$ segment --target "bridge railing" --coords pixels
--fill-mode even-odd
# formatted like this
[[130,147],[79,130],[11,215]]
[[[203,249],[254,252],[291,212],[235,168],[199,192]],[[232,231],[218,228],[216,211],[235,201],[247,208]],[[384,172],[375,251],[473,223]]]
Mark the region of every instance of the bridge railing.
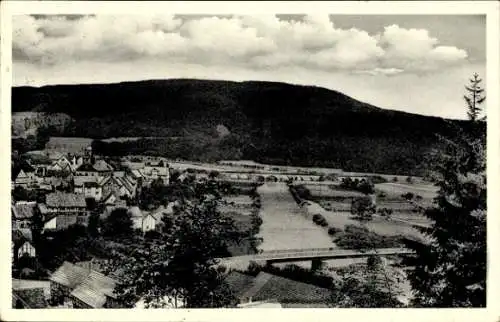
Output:
[[338,253],[338,255],[345,256],[362,254],[366,254],[367,256],[379,254],[383,255],[398,254],[409,254],[413,252],[408,249],[402,248],[388,248],[372,249],[364,251],[363,250],[332,248],[321,248],[299,249],[278,250],[268,251],[257,254],[251,255],[247,255],[232,257],[227,258],[227,259],[231,258],[244,257],[248,258],[249,257],[256,259],[260,258],[265,259],[273,256],[274,255],[278,257],[307,257],[324,256],[325,253],[332,252]]
[[386,251],[391,251],[398,252],[396,251],[406,252],[410,250],[403,248],[390,248],[368,249],[364,250],[354,249],[345,249],[333,247],[328,248],[313,248],[291,249],[275,250],[265,251],[259,254],[270,254],[268,255],[276,254],[295,253],[299,252],[301,253],[308,252],[306,253],[319,252],[325,252],[332,251],[347,252],[370,253],[375,253],[379,251],[383,252]]

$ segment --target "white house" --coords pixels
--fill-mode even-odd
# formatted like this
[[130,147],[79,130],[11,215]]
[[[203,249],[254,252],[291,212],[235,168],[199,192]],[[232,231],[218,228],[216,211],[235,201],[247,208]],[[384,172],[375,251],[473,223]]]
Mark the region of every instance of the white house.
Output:
[[141,229],[142,231],[143,223],[142,225],[143,219],[143,214],[141,210],[140,210],[138,206],[132,206],[134,207],[130,207],[128,211],[131,217],[133,224],[133,229]]
[[20,170],[20,171],[17,175],[14,181],[15,186],[21,186],[25,188],[32,185],[33,184],[37,183],[36,177],[35,174],[35,170],[32,166],[27,166]]
[[156,229],[157,221],[154,215],[150,213],[146,213],[143,217],[142,226],[142,231],[144,232],[151,231]]
[[100,201],[102,197],[102,186],[101,186],[94,182],[88,182],[84,184],[84,191],[83,191],[86,198],[93,198],[97,201]]
[[18,260],[23,257],[36,257],[36,250],[32,242],[31,230],[27,229],[16,229],[12,231],[12,257],[14,264]]

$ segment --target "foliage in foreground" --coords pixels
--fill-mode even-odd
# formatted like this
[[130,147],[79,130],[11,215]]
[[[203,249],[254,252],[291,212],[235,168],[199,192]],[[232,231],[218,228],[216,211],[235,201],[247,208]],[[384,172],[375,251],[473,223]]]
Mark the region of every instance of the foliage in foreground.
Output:
[[479,105],[485,99],[477,97],[472,90],[472,99],[467,100],[471,129],[468,133],[457,129],[458,134],[456,140],[441,139],[446,142],[446,149],[435,156],[433,168],[438,175],[436,182],[440,189],[434,206],[424,213],[435,223],[431,228],[421,230],[430,237],[430,243],[423,245],[410,245],[417,253],[414,261],[409,260],[409,264],[415,266],[414,271],[409,275],[415,295],[413,302],[414,306],[431,307],[484,307],[486,303],[486,149],[486,134],[478,118],[480,110]]
[[121,282],[117,290],[118,297],[129,307],[133,307],[140,300],[144,301],[146,307],[229,307],[234,305],[236,300],[223,281],[223,277],[215,268],[217,258],[227,254],[227,241],[238,239],[239,235],[231,219],[220,214],[217,209],[219,199],[215,197],[211,190],[212,186],[208,182],[203,193],[199,189],[193,198],[182,198],[180,205],[175,211],[174,218],[165,223],[161,238],[144,243],[131,254],[119,256],[117,262],[123,271]]

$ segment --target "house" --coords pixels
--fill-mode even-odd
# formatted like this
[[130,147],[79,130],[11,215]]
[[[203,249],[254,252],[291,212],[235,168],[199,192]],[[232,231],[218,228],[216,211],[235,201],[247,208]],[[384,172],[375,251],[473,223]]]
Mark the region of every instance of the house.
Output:
[[103,176],[111,174],[113,171],[114,170],[112,166],[105,161],[103,160],[98,160],[93,164],[93,168],[98,172],[100,176]]
[[75,175],[78,176],[93,176],[97,177],[99,176],[99,172],[94,167],[91,163],[82,163],[75,171]]
[[[140,176],[144,178],[143,181],[144,183],[149,184],[153,181],[158,179],[162,180],[163,184],[167,185],[168,184],[170,180],[170,176],[169,169],[167,166],[154,166],[146,165],[144,168],[137,170],[139,172]],[[159,164],[162,165],[164,164]]]
[[121,199],[118,193],[111,192],[108,196],[107,196],[100,201],[104,204],[104,209],[100,216],[101,220],[106,218],[110,215],[112,211],[118,208],[127,208],[127,204],[126,200]]
[[69,161],[67,157],[63,155],[58,159],[51,164],[47,169],[48,171],[61,172],[68,172],[70,173],[74,171],[73,163]]
[[131,198],[135,197],[137,188],[137,183],[134,179],[127,175],[121,176],[109,175],[100,180],[99,184],[102,188],[102,194],[104,197],[104,199],[107,199],[109,195],[113,193],[120,197],[124,197]]
[[95,182],[86,182],[83,187],[83,191],[85,198],[94,198],[97,202],[98,200],[99,202],[102,197],[102,186]]
[[72,170],[75,171],[76,171],[76,169],[84,163],[84,159],[82,156],[78,155],[69,155],[69,159],[71,163]]
[[131,216],[133,223],[133,229],[140,229],[144,234],[148,231],[156,230],[162,221],[163,214],[162,210],[151,213],[141,211],[138,206],[133,206],[128,211]]
[[155,213],[154,215],[150,213],[145,213],[142,220],[142,230],[144,233],[148,231],[156,230],[157,224],[159,224],[160,221],[161,223],[162,214]]
[[18,174],[15,176],[14,181],[14,185],[17,186],[21,186],[25,188],[26,188],[37,182],[35,173],[36,169],[26,162],[24,162]]
[[225,279],[227,284],[233,293],[239,300],[241,305],[249,305],[254,302],[269,301],[280,303],[282,305],[292,305],[295,307],[325,307],[330,300],[331,292],[329,289],[319,287],[314,285],[296,281],[264,272],[260,271],[256,277],[235,271],[231,271]]
[[98,178],[94,176],[74,176],[73,179],[73,192],[76,193],[84,193],[84,185],[87,183],[96,183],[96,185],[99,181],[99,178]]
[[50,277],[51,298],[55,301],[60,303],[62,302],[75,308],[111,308],[120,306],[114,293],[114,289],[117,283],[116,280],[92,269],[92,266],[86,267],[82,267],[65,261],[62,266],[57,269]]
[[39,209],[45,220],[44,229],[56,229],[54,230],[66,229],[69,225],[78,224],[86,225],[87,219],[86,203],[84,194],[66,193],[57,191],[46,195],[46,204],[39,204]]
[[32,239],[31,231],[28,229],[16,229],[12,231],[12,257],[13,263],[17,263],[20,258],[24,257],[28,257],[32,258],[36,257],[36,250],[33,244]]
[[19,201],[11,206],[12,216],[12,229],[25,228],[29,228],[31,223],[32,218],[37,210],[37,203],[33,201]]
[[121,307],[114,292],[117,282],[116,280],[94,270],[90,270],[90,274],[84,279],[82,283],[75,288],[70,294],[70,297],[73,303],[73,308],[84,308],[88,309],[103,308],[112,308]]
[[138,229],[142,230],[143,226],[143,218],[144,214],[143,213],[138,206],[132,206],[128,211],[128,212],[130,215],[133,222],[133,229]]

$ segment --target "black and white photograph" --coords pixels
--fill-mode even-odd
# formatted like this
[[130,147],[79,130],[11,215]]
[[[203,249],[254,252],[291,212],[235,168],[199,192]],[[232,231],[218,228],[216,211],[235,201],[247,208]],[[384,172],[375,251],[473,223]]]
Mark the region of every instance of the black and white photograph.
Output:
[[291,13],[284,6],[281,11],[256,14],[183,12],[152,10],[148,13],[59,13],[33,12],[11,15],[10,146],[10,202],[4,210],[11,213],[10,309],[82,309],[305,308],[486,308],[488,287],[487,242],[487,126],[491,117],[493,91],[498,91],[498,85],[487,81],[487,14],[400,14],[336,13],[333,5],[330,11]]

